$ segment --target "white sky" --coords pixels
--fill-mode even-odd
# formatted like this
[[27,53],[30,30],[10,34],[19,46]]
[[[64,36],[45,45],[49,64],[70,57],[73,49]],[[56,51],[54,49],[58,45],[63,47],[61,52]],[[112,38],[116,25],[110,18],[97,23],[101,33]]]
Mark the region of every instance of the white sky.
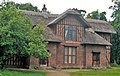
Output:
[[29,3],[27,2],[31,3],[35,6],[36,6],[41,10],[43,6],[43,4],[46,4],[46,6],[48,10],[49,11],[54,14],[59,14],[70,8],[75,8],[82,9],[87,11],[87,13],[91,13],[89,12],[94,11],[98,9],[100,12],[105,11],[107,12],[107,18],[109,21],[112,11],[113,10],[108,9],[109,7],[110,6],[114,4],[111,2],[113,0],[10,0],[8,1],[13,1],[19,3]]

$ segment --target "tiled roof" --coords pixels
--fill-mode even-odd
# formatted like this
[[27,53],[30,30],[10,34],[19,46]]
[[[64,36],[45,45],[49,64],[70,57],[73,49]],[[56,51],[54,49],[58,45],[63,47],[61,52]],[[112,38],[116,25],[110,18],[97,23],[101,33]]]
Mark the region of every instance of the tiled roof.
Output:
[[116,33],[116,32],[112,26],[113,25],[111,25],[107,22],[102,20],[88,19],[86,19],[86,20],[90,25],[94,31],[98,32],[111,33]]
[[59,37],[56,36],[48,26],[49,25],[56,23],[61,19],[62,19],[68,14],[70,14],[78,16],[81,21],[82,19],[83,24],[87,24],[84,26],[90,26],[93,31],[89,31],[91,30],[89,28],[85,30],[85,37],[83,39],[82,44],[91,44],[106,45],[111,45],[110,43],[94,32],[98,32],[111,33],[116,33],[112,26],[108,23],[104,21],[100,20],[89,19],[85,19],[81,16],[80,16],[78,12],[74,11],[75,10],[68,9],[68,10],[61,14],[60,15],[56,14],[51,14],[38,12],[28,11],[24,11],[26,10],[22,11],[26,14],[24,15],[30,16],[31,19],[33,24],[34,25],[38,24],[37,22],[39,19],[44,21],[44,22],[46,26],[45,25],[46,34],[44,36],[48,41],[57,42],[61,42],[61,39],[60,41]]
[[90,28],[89,29],[85,29],[85,37],[83,37],[83,41],[80,43],[85,44],[92,44],[105,45],[111,45],[111,43],[106,40],[96,33]]
[[55,42],[61,42],[61,41],[58,37],[54,35],[52,31],[49,27],[45,27],[46,32],[44,36],[48,41]]

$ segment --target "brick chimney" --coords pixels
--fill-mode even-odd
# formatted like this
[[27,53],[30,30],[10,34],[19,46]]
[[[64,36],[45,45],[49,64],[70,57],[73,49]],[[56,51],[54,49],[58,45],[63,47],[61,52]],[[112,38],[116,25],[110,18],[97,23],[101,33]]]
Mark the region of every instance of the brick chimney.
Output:
[[47,13],[47,9],[45,4],[44,4],[42,9],[42,13]]

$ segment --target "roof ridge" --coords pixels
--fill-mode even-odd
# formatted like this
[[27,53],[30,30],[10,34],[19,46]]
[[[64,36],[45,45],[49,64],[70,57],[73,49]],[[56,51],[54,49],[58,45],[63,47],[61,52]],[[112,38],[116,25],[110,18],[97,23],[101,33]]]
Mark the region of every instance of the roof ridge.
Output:
[[108,25],[108,22],[103,20],[99,20],[95,19],[85,18],[86,21],[91,22],[103,23],[107,23]]

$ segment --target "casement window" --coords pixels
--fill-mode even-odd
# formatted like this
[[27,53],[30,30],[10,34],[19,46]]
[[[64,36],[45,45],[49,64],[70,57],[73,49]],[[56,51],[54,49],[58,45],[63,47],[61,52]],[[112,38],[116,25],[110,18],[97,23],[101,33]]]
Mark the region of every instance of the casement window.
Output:
[[76,26],[69,25],[65,25],[65,40],[69,40],[76,41],[77,36],[76,38],[77,35],[76,34]]
[[76,47],[65,47],[64,54],[64,63],[67,64],[75,64],[76,62]]

